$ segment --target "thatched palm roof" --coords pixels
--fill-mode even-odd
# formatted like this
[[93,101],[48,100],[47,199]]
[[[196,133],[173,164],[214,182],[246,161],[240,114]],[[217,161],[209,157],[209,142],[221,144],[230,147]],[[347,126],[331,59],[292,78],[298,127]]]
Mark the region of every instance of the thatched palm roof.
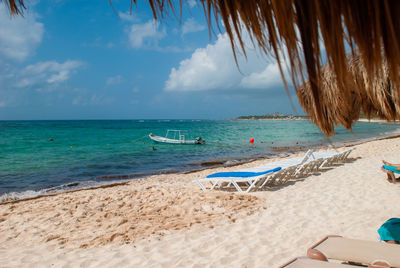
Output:
[[[400,110],[398,96],[398,90],[394,88],[389,77],[388,67],[386,63],[383,64],[382,73],[376,74],[373,80],[370,79],[359,55],[350,55],[348,58],[348,70],[349,78],[347,82],[347,91],[342,91],[338,84],[339,82],[332,67],[328,64],[321,68],[320,78],[318,86],[320,93],[321,104],[326,121],[332,125],[324,126],[333,132],[333,125],[342,125],[349,129],[354,121],[358,120],[361,112],[369,117],[374,116],[394,121],[399,115],[395,112]],[[310,116],[312,121],[322,128],[321,123],[317,119],[312,102],[311,88],[311,84],[309,81],[297,88],[296,93],[299,101],[301,105]]]
[[[385,119],[392,120],[399,117],[400,53],[400,0],[237,0],[199,0],[210,23],[213,18],[218,26],[222,19],[234,51],[241,50],[246,53],[241,33],[247,30],[251,35],[253,41],[264,53],[275,56],[281,66],[283,55],[288,55],[285,59],[290,71],[290,78],[301,96],[308,96],[301,101],[306,111],[327,135],[333,134],[335,124],[342,124],[349,129],[357,117],[360,106],[367,113],[375,111]],[[187,1],[158,0],[148,0],[157,20],[167,13],[181,8]],[[345,53],[350,48],[353,54],[358,51],[360,64],[363,68],[362,77],[355,80]],[[4,0],[12,14],[22,14],[24,0]],[[327,82],[323,75],[324,71],[322,67],[325,63],[329,64],[331,72],[330,81],[335,84],[334,90],[325,92],[328,87],[322,86]],[[390,86],[378,88],[370,85],[376,81],[380,81],[384,72],[390,80]],[[308,79],[309,85],[300,89],[299,88]],[[234,40],[236,36],[238,40],[238,48]],[[130,0],[134,5],[138,0]],[[363,86],[365,90],[358,89]]]

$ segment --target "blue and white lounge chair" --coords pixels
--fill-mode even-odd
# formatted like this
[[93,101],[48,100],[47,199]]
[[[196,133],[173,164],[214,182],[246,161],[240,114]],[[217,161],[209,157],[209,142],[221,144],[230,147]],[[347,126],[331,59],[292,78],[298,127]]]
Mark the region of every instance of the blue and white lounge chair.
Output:
[[[238,172],[223,172],[212,174],[203,179],[194,180],[201,188],[202,190],[206,190],[206,184],[210,183],[211,185],[210,189],[213,189],[218,186],[222,186],[225,184],[228,186],[232,185],[240,192],[248,192],[253,188],[257,189],[266,186],[275,186],[284,184],[291,178],[296,177],[303,167],[311,157],[313,152],[309,149],[304,157],[289,158],[284,160],[270,163],[247,169],[236,171]],[[241,188],[238,183],[245,184],[245,189]]]
[[[202,190],[206,190],[204,183],[211,183],[212,185],[210,189],[214,189],[216,186],[220,186],[225,183],[229,185],[233,185],[238,192],[248,192],[255,186],[257,182],[263,178],[268,177],[271,173],[278,172],[282,167],[277,167],[275,168],[260,172],[241,171],[233,172],[220,172],[209,175],[205,178],[194,181],[200,186]],[[238,183],[245,183],[245,189],[241,188]]]

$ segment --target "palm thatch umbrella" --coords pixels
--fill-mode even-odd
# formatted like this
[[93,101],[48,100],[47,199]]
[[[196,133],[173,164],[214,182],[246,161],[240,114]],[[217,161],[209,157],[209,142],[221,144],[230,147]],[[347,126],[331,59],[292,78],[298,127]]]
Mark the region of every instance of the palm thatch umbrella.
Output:
[[326,126],[321,126],[321,121],[317,121],[315,109],[312,102],[311,85],[309,81],[297,88],[296,93],[300,104],[311,117],[311,120],[321,128],[325,127],[333,130],[333,125],[338,125],[342,125],[351,130],[351,123],[359,119],[360,113],[363,113],[369,117],[374,116],[378,116],[381,118],[394,121],[398,116],[395,111],[400,111],[398,105],[398,90],[393,88],[389,75],[387,63],[383,63],[382,73],[376,74],[372,81],[369,77],[360,55],[350,55],[348,58],[348,69],[349,79],[346,83],[348,88],[345,92],[340,89],[339,82],[331,65],[328,64],[322,67],[318,87],[320,91],[321,106],[323,107],[323,113],[328,123],[332,125]]
[[[400,1],[396,0],[241,0],[197,0],[203,8],[210,27],[212,18],[218,27],[221,19],[230,38],[233,51],[242,50],[246,56],[245,46],[241,34],[245,31],[250,33],[253,42],[266,54],[276,57],[279,64],[283,80],[287,90],[287,85],[282,69],[283,61],[288,65],[292,82],[300,96],[305,96],[302,103],[306,111],[327,135],[334,134],[334,124],[342,124],[349,129],[358,116],[360,106],[368,115],[375,111],[383,118],[390,120],[400,116],[399,108],[400,72]],[[161,19],[171,11],[181,9],[188,1],[156,0],[148,0],[155,19]],[[358,53],[363,72],[355,79],[346,54],[350,48],[352,55]],[[12,14],[22,14],[24,7],[23,0],[0,0],[5,2]],[[376,87],[371,84],[381,80],[384,73],[391,82],[385,87]],[[324,63],[328,63],[331,73],[330,79],[324,78]],[[332,91],[326,93],[322,85],[327,85],[328,80],[335,84]],[[299,88],[307,79],[309,83],[307,87]],[[130,0],[131,4],[136,4],[136,0]]]
[[387,119],[389,121],[393,121],[400,118],[399,117],[400,106],[399,89],[396,84],[392,83],[388,66],[386,62],[383,62],[382,68],[376,74],[373,78],[373,81],[367,74],[367,72],[363,63],[359,56],[353,56],[350,60],[349,66],[352,77],[355,84],[354,89],[358,91],[356,95],[359,99],[363,113],[370,117],[371,115],[378,116],[383,119]]

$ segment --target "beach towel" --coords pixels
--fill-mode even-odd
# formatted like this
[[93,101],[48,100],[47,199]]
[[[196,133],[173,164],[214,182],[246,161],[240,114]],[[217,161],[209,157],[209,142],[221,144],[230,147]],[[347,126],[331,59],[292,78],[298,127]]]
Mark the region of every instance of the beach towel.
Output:
[[387,170],[389,171],[393,171],[392,172],[400,174],[400,170],[397,170],[397,167],[393,166],[391,166],[383,165],[382,167]]
[[392,218],[388,220],[378,229],[378,234],[380,235],[380,239],[385,241],[389,241],[392,240],[400,242],[400,218]]
[[239,171],[235,172],[220,172],[212,174],[207,176],[207,178],[230,177],[239,177],[243,178],[260,176],[266,174],[274,172],[281,170],[281,167],[278,167],[276,168],[261,172],[243,172]]

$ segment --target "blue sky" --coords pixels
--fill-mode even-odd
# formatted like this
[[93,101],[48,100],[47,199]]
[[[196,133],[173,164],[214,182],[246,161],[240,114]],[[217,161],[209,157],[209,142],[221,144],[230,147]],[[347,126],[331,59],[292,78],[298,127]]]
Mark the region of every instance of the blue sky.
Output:
[[225,33],[216,33],[210,37],[202,8],[190,0],[184,9],[181,21],[172,15],[157,23],[153,19],[150,7],[143,1],[129,13],[130,0],[113,0],[114,11],[107,0],[91,1],[86,0],[74,1],[59,0],[48,1],[28,0],[24,18],[18,17],[10,18],[3,3],[0,3],[0,96],[0,120],[73,119],[224,119],[243,115],[273,113],[293,113],[275,62],[259,55],[248,41],[248,60],[239,54],[240,72],[235,64],[229,41]]

